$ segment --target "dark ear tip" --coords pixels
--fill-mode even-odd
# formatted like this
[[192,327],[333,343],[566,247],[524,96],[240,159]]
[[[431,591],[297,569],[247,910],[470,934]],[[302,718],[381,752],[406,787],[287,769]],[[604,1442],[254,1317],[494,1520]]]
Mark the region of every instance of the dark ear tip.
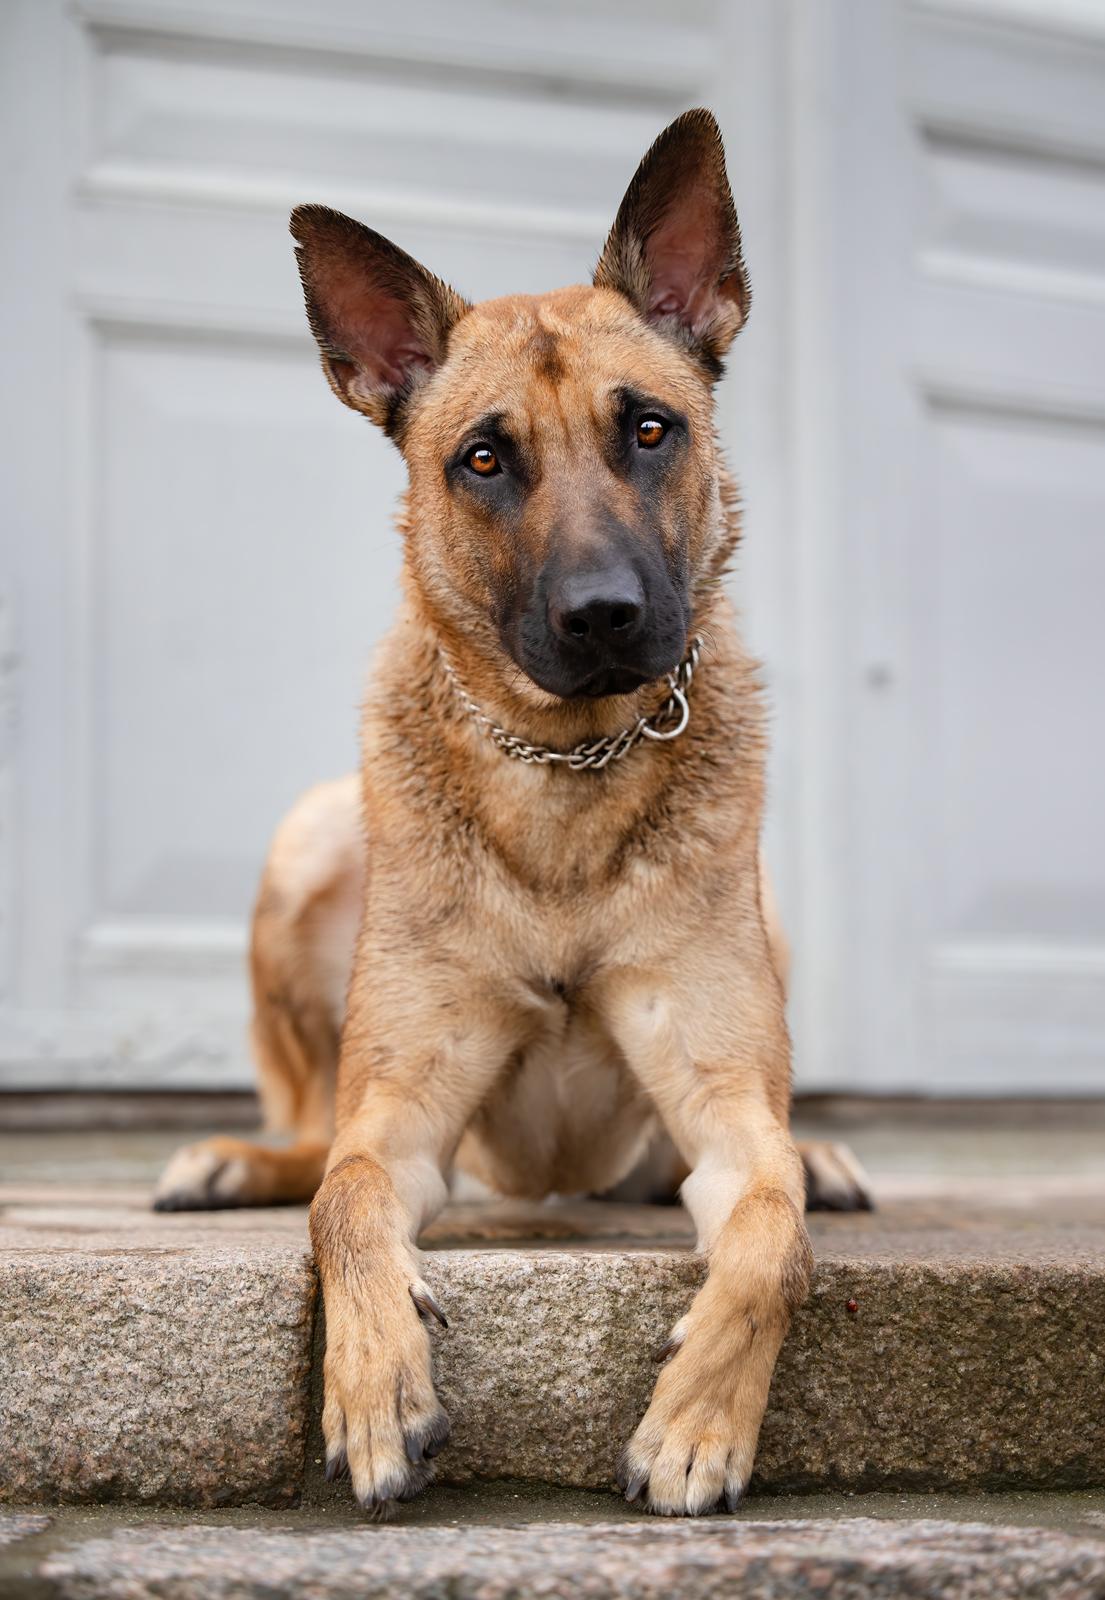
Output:
[[696,136],[707,142],[720,146],[722,142],[721,129],[713,112],[705,107],[694,107],[680,114],[664,131],[661,138]]
[[318,213],[323,212],[326,208],[313,204],[308,203],[297,205],[291,212],[289,218],[289,232],[297,244],[306,243],[306,236],[311,230],[313,224],[318,220]]
[[369,232],[363,226],[344,214],[322,204],[306,203],[294,207],[289,218],[289,230],[297,244],[305,244],[324,232],[334,238]]
[[706,107],[700,106],[689,109],[676,118],[673,126],[683,123],[711,130],[719,130],[719,125],[713,111]]

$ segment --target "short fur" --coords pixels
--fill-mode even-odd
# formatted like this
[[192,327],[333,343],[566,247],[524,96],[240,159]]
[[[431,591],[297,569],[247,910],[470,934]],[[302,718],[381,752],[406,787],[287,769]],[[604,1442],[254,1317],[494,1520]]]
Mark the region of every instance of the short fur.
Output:
[[[739,539],[736,500],[715,439],[711,382],[749,307],[748,287],[716,123],[701,110],[678,119],[644,160],[604,250],[594,285],[470,306],[385,240],[319,207],[293,215],[309,314],[334,392],[391,431],[409,464],[402,612],[376,658],[362,721],[362,780],[313,790],[276,836],[253,925],[254,1041],[267,1100],[298,1136],[290,1152],[219,1140],[178,1153],[158,1188],[159,1205],[250,1204],[312,1196],[311,1233],[327,1306],[325,1429],[329,1470],[349,1470],[360,1503],[378,1511],[420,1489],[448,1430],[432,1386],[428,1322],[441,1315],[421,1278],[415,1241],[444,1200],[454,1164],[505,1194],[602,1193],[631,1178],[663,1130],[676,1147],[709,1278],[672,1335],[652,1403],[623,1455],[623,1488],[657,1513],[692,1513],[736,1504],[747,1485],[778,1346],[810,1280],[803,1161],[788,1132],[790,1074],[781,940],[769,940],[759,862],[765,744],[760,689],[720,581]],[[501,726],[554,750],[617,731],[660,707],[668,688],[652,680],[630,693],[555,695],[534,680],[570,653],[571,638],[540,649],[549,575],[606,560],[615,548],[653,585],[651,650],[671,652],[673,607],[682,607],[673,666],[693,633],[705,640],[686,732],[671,743],[645,743],[599,773],[519,763],[484,738],[443,667],[443,653],[471,696]],[[632,421],[643,405],[669,418],[664,455],[637,454]],[[848,1198],[862,1198],[845,1151],[807,1161]],[[494,483],[476,482],[468,465],[474,438],[492,438],[505,466]],[[337,1066],[342,986],[352,964]],[[336,1077],[336,1136],[328,1121]]]

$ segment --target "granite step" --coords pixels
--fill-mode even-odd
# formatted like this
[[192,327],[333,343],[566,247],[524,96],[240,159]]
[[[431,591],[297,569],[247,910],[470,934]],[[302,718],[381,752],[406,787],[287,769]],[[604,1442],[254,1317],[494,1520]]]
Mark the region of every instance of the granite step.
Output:
[[1105,1496],[1027,1496],[934,1501],[919,1517],[916,1504],[879,1497],[854,1501],[766,1502],[768,1510],[681,1524],[602,1514],[596,1496],[546,1495],[498,1486],[478,1497],[475,1511],[441,1488],[426,1495],[416,1521],[406,1526],[364,1524],[316,1512],[171,1514],[111,1510],[0,1513],[0,1592],[13,1600],[272,1600],[310,1595],[316,1600],[442,1600],[514,1600],[537,1593],[549,1600],[711,1600],[734,1594],[770,1595],[773,1600],[849,1600],[877,1596],[922,1600],[1097,1600],[1105,1595]]
[[[337,1504],[349,1488],[323,1484],[318,1420],[321,1316],[302,1210],[151,1216],[145,1190],[99,1186],[62,1192],[57,1186],[0,1191],[0,1496],[10,1502],[118,1501],[170,1506]],[[823,1490],[1069,1488],[1105,1486],[1105,1201],[1091,1193],[1042,1194],[998,1205],[974,1199],[887,1201],[875,1215],[811,1217],[818,1266],[814,1290],[784,1349],[763,1431],[754,1489],[772,1493]],[[439,1389],[453,1422],[453,1441],[438,1463],[448,1481],[508,1477],[561,1486],[609,1488],[618,1450],[644,1410],[655,1374],[653,1356],[701,1278],[679,1210],[591,1204],[451,1207],[429,1236],[425,1275],[451,1322],[434,1340]]]

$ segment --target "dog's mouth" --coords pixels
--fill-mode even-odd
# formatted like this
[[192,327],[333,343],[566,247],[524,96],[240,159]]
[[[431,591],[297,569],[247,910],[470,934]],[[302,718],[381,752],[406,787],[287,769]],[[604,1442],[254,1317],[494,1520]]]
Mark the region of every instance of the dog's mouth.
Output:
[[625,667],[609,667],[594,673],[578,686],[572,697],[594,699],[631,694],[651,680],[647,674]]

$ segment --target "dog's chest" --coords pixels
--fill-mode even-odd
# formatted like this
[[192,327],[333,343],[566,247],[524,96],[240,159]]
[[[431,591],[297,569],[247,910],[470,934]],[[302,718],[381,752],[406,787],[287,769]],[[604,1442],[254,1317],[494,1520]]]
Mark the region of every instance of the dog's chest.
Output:
[[460,1155],[460,1164],[501,1192],[518,1195],[599,1193],[613,1186],[633,1165],[656,1124],[654,1110],[618,1053],[593,1020],[566,1005],[550,1008],[548,1025],[509,1066],[473,1120]]
[[505,869],[506,880],[525,893],[591,907],[601,904],[611,910],[621,890],[638,896],[642,888],[684,866],[688,840],[681,824],[677,782],[665,778],[659,764],[663,757],[646,750],[630,757],[625,769],[599,773],[530,767],[497,755],[486,768],[479,798],[479,826],[474,835],[488,855],[488,880],[497,880]]

